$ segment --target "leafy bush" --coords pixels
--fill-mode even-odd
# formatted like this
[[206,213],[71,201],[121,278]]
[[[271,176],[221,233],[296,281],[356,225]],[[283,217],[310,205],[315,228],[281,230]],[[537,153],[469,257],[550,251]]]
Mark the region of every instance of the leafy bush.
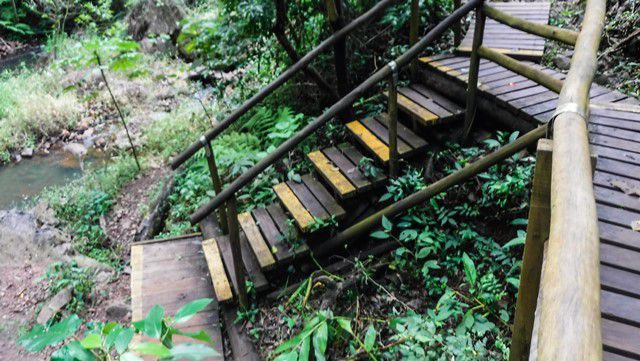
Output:
[[56,212],[56,216],[68,226],[73,233],[73,244],[76,251],[103,262],[118,266],[120,259],[108,242],[108,239],[100,225],[100,218],[107,214],[119,189],[127,182],[137,176],[138,170],[132,157],[115,158],[114,162],[99,170],[62,187],[46,188],[41,197],[48,202]]
[[66,304],[64,309],[75,313],[81,311],[85,305],[85,301],[91,292],[94,282],[88,269],[79,267],[75,262],[66,263],[64,262],[55,262],[50,265],[48,271],[41,277],[47,280],[49,286],[48,290],[50,295],[53,296],[63,289],[70,286],[72,289],[72,298],[70,302]]
[[[27,352],[39,352],[49,346],[57,346],[66,343],[51,355],[51,360],[62,361],[71,361],[82,360],[91,361],[106,360],[137,361],[142,360],[139,356],[148,356],[164,360],[175,360],[186,359],[197,360],[220,355],[212,348],[213,342],[211,338],[205,331],[191,332],[184,332],[177,328],[209,305],[213,299],[200,299],[189,303],[180,308],[173,317],[165,316],[163,307],[157,305],[152,308],[145,319],[128,325],[111,322],[106,323],[94,322],[87,324],[87,330],[81,339],[75,336],[83,323],[77,315],[72,315],[55,324],[48,327],[36,325],[27,333],[19,338],[18,342]],[[175,345],[172,340],[175,335],[189,338],[200,343],[183,343]],[[148,342],[132,343],[135,334],[143,335],[160,342]]]

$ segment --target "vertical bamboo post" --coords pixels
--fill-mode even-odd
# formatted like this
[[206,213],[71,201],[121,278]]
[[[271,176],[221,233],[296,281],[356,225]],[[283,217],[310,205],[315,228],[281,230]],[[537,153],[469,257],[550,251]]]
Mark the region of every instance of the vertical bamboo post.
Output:
[[[420,16],[419,9],[419,0],[411,0],[411,7],[410,30],[410,47],[414,45],[418,41]],[[414,58],[411,62],[410,66],[410,70],[411,78],[414,82],[417,78],[418,64],[418,59]]]
[[397,122],[398,115],[397,94],[398,72],[398,67],[395,61],[393,61],[388,64],[392,71],[389,82],[389,95],[388,99],[389,127],[388,132],[389,140],[389,172],[391,178],[397,178],[398,174],[398,160],[397,137]]
[[[205,151],[208,167],[212,181],[213,187],[217,196],[222,190],[222,184],[216,162],[214,153],[211,145],[203,135],[200,139],[200,141],[205,149]],[[228,226],[226,212],[223,206],[218,209],[218,218],[221,230],[222,230],[223,234],[228,234]]]
[[[343,37],[334,43],[334,64],[335,68],[338,92],[339,97],[342,98],[350,92],[346,56],[347,52],[346,47],[346,37]],[[334,34],[340,31],[344,25],[344,21],[341,0],[325,0],[328,18],[334,33]],[[350,106],[348,109],[340,113],[339,117],[344,121],[350,120],[352,112],[352,108]]]
[[245,311],[248,307],[248,297],[246,291],[245,281],[246,279],[245,275],[246,273],[242,258],[242,250],[241,250],[237,209],[237,202],[234,194],[227,202],[228,214],[229,240],[232,254],[236,285],[237,285],[237,293],[239,304]]
[[[458,46],[461,43],[462,39],[462,32],[461,21],[457,21],[453,26],[454,38],[454,46]],[[454,10],[460,7],[461,5],[461,0],[454,0]]]
[[552,151],[552,141],[545,139],[540,139],[537,146],[536,161],[528,218],[527,233],[524,249],[519,291],[516,305],[511,349],[509,361],[528,361],[539,291],[540,281],[543,259],[544,242],[548,239],[550,223],[550,198]]
[[484,1],[481,2],[476,9],[476,17],[470,62],[468,78],[468,84],[466,100],[466,108],[464,126],[461,141],[465,143],[471,130],[476,113],[477,93],[479,66],[480,56],[479,58],[478,50],[482,44],[485,21],[486,18],[483,9],[483,5]]

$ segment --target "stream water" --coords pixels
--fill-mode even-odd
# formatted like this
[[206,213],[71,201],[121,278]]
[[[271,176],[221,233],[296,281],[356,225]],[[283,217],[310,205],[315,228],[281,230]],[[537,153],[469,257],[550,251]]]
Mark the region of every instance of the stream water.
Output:
[[[83,171],[77,158],[69,153],[59,150],[45,156],[34,156],[33,158],[25,159],[18,163],[12,163],[0,167],[0,209],[6,209],[17,206],[27,199],[40,193],[45,187],[65,184],[81,176]],[[91,150],[84,160],[84,169],[93,164],[98,165],[104,163],[107,159],[104,153]]]

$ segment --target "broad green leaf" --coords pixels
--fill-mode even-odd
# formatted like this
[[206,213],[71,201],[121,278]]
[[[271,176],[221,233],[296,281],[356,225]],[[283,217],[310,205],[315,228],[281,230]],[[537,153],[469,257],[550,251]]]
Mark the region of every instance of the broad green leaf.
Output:
[[389,236],[386,232],[382,231],[377,231],[372,233],[369,235],[373,238],[382,239],[388,239],[389,237]]
[[199,312],[209,305],[214,299],[208,298],[203,298],[191,302],[185,305],[178,310],[174,316],[173,322],[180,323],[185,322],[192,318],[192,316]]
[[102,346],[102,342],[101,337],[100,335],[93,333],[89,333],[85,338],[80,341],[80,344],[86,349],[92,349],[99,348]]
[[519,131],[516,131],[512,133],[509,138],[509,142],[511,142],[515,141],[518,137],[519,135]]
[[159,305],[155,305],[149,312],[147,316],[144,321],[144,333],[148,336],[154,338],[160,338],[162,331],[162,321],[164,313],[164,309]]
[[278,356],[274,361],[297,361],[298,357],[298,354],[296,350],[293,350],[287,353],[284,353]]
[[432,248],[428,247],[422,247],[418,252],[416,256],[416,258],[420,259],[425,258],[431,254],[432,250]]
[[73,340],[52,354],[50,360],[53,361],[92,361],[96,360],[95,355],[90,351],[86,349],[77,341]]
[[367,352],[370,352],[373,348],[375,344],[377,336],[377,333],[374,327],[370,324],[365,334],[364,343],[364,347]]
[[119,334],[115,341],[115,347],[116,351],[120,354],[123,354],[128,348],[130,343],[134,336],[134,330],[131,328],[126,328],[128,329],[123,329]]
[[326,361],[325,355],[327,347],[328,337],[328,326],[326,322],[322,322],[313,334],[313,341],[314,351],[315,357],[317,361]]
[[120,361],[142,361],[144,360],[131,352],[126,352],[120,356]]
[[385,216],[383,214],[382,220],[382,224],[383,228],[387,231],[389,231],[392,229],[393,225],[391,221]]
[[81,324],[80,318],[76,315],[72,315],[47,329],[40,325],[35,325],[31,331],[18,339],[18,343],[28,351],[31,352],[38,352],[45,348],[45,347],[58,344],[75,334]]
[[462,260],[467,280],[471,286],[475,285],[477,278],[477,273],[476,268],[474,263],[469,256],[465,253],[464,253],[462,257]]
[[348,333],[352,335],[353,335],[353,332],[351,324],[351,320],[345,317],[336,317],[335,319],[340,327]]
[[508,248],[520,245],[524,245],[525,243],[525,238],[517,237],[508,242],[501,247],[505,248]]
[[172,328],[171,327],[171,331],[175,334],[184,336],[192,338],[192,339],[205,342],[209,344],[213,344],[213,341],[210,336],[206,331],[202,330],[200,330],[196,332],[185,332]]
[[303,340],[301,345],[300,350],[298,357],[298,361],[308,361],[309,359],[310,351],[311,339],[308,337]]
[[149,342],[143,342],[145,343],[140,343],[133,346],[133,351],[137,352],[144,355],[154,356],[160,358],[166,358],[171,356],[170,350],[162,344]]
[[177,345],[170,350],[171,358],[175,360],[183,359],[198,360],[205,358],[217,356],[220,354],[214,350],[214,349],[206,345],[200,344],[192,344],[185,343]]
[[120,326],[118,323],[114,322],[110,322],[106,324],[105,325],[101,331],[102,335],[107,335],[110,333],[119,326]]

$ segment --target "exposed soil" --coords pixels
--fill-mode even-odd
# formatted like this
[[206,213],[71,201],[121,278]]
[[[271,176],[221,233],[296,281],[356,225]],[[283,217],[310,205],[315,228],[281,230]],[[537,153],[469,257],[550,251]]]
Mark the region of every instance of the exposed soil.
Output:
[[117,199],[116,203],[105,219],[105,231],[115,248],[123,250],[122,255],[124,260],[128,262],[129,254],[129,246],[138,231],[141,223],[147,215],[149,211],[150,203],[154,202],[160,190],[158,183],[165,178],[169,171],[167,168],[162,167],[160,168],[152,168],[123,187]]

